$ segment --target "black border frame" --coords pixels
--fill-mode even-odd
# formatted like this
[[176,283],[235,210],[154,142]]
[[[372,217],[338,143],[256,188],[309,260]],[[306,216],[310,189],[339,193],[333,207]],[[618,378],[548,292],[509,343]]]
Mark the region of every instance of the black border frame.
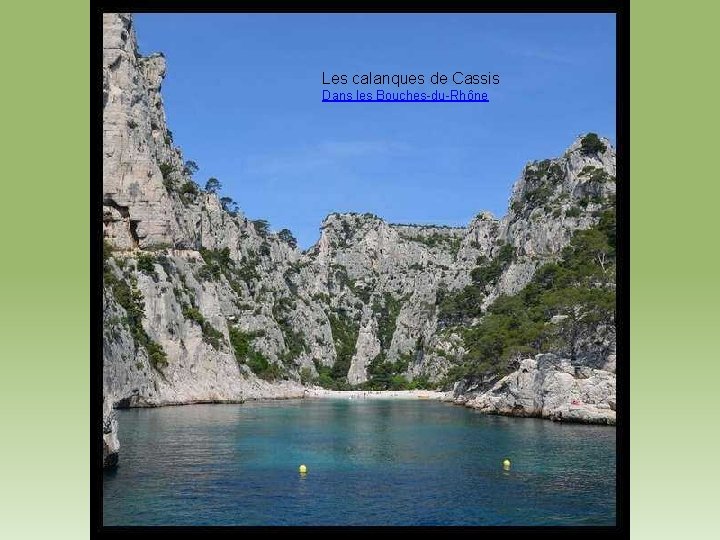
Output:
[[[522,535],[536,537],[565,538],[580,535],[591,538],[629,538],[630,515],[629,436],[630,406],[629,326],[630,168],[629,104],[630,94],[630,49],[629,2],[620,0],[589,0],[575,3],[559,0],[486,0],[474,10],[389,9],[385,4],[376,9],[366,8],[364,2],[359,9],[339,10],[333,5],[327,8],[287,9],[238,6],[217,0],[180,2],[153,0],[143,1],[91,0],[91,150],[90,235],[91,273],[91,340],[90,383],[91,387],[90,494],[91,538],[113,538],[153,534],[184,538],[212,535],[237,535],[243,533],[296,533],[306,530],[318,532],[369,532],[378,530],[422,532],[480,533],[487,537]],[[617,348],[621,359],[617,364],[616,489],[616,525],[607,527],[587,526],[534,526],[354,527],[346,526],[320,527],[194,526],[103,526],[102,407],[102,168],[102,18],[103,12],[128,12],[139,13],[162,12],[190,13],[233,12],[262,13],[340,12],[353,13],[394,12],[434,13],[613,13],[616,17],[616,144],[618,187],[616,202],[617,210],[617,275],[616,308]]]

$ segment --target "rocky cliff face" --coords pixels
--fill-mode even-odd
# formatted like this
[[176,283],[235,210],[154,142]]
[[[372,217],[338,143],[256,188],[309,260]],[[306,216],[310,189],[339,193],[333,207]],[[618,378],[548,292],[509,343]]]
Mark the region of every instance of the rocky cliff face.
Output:
[[[340,388],[361,384],[441,381],[452,367],[467,361],[472,349],[465,344],[462,329],[476,325],[500,295],[515,295],[531,282],[539,266],[558,259],[576,231],[598,225],[600,211],[614,205],[615,153],[605,138],[591,152],[579,137],[560,158],[527,164],[514,187],[507,215],[500,220],[482,212],[465,228],[391,224],[372,214],[331,214],[322,223],[320,240],[310,249],[301,253],[289,232],[271,233],[264,222],[249,220],[229,202],[193,183],[193,167],[186,163],[167,126],[160,89],[167,65],[161,55],[140,58],[130,15],[104,14],[103,108],[104,310],[103,371],[106,402],[118,406],[147,406],[208,401],[240,401],[253,398],[302,396],[304,384],[315,382]],[[551,417],[559,407],[551,401],[526,397],[526,383],[485,383],[482,391],[492,391],[481,402],[476,388],[466,395],[483,410],[507,413],[519,411],[508,396],[514,395],[527,413]],[[581,365],[590,359],[604,366],[614,351],[614,334],[609,324],[600,336],[588,336],[571,363]],[[524,369],[540,373],[530,386],[546,394],[555,387],[544,360],[527,360]],[[470,315],[447,312],[447,301],[474,286],[477,293]],[[112,422],[107,414],[108,455],[113,455]],[[578,381],[584,377],[563,364],[562,372]],[[562,390],[565,397],[583,392]],[[485,276],[480,286],[475,276]]]
[[118,424],[111,400],[105,399],[103,403],[103,468],[112,468],[116,466],[118,462],[119,442],[117,435]]
[[539,417],[555,420],[614,425],[616,421],[616,380],[614,366],[601,369],[581,366],[552,354],[541,354],[535,358],[522,360],[517,370],[502,378],[490,388],[483,391],[482,386],[467,385],[467,381],[456,383],[452,398],[454,402],[486,413],[515,416]]

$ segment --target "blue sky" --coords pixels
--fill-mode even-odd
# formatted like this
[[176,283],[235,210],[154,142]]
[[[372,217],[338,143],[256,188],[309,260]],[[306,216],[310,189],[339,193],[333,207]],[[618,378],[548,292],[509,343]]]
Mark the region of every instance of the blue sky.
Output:
[[[594,131],[615,141],[615,24],[613,15],[513,15],[366,15],[138,14],[134,18],[142,55],[162,50],[169,64],[163,90],[169,126],[186,159],[195,160],[201,168],[195,178],[202,186],[211,175],[223,182],[223,193],[235,199],[247,217],[268,219],[272,229],[290,228],[305,249],[318,240],[321,220],[332,211],[372,212],[392,222],[464,225],[482,209],[503,216],[511,188],[526,161],[560,155],[579,133]],[[423,73],[427,79],[434,72],[499,73],[500,85],[467,87],[489,93],[489,103],[322,103],[322,73]],[[427,83],[417,90],[435,90]],[[337,90],[355,90],[351,84]]]

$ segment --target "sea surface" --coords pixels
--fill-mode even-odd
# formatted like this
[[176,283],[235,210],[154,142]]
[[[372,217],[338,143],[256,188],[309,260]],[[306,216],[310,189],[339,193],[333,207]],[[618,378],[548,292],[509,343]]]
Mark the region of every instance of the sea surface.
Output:
[[[103,475],[103,525],[615,525],[615,429],[611,427],[556,423],[544,420],[487,416],[459,406],[424,400],[369,400],[327,399],[248,403],[241,405],[199,405],[118,411],[121,448],[119,468]],[[502,460],[507,457],[512,463],[509,471],[502,470]],[[297,472],[300,464],[308,466],[307,475]]]

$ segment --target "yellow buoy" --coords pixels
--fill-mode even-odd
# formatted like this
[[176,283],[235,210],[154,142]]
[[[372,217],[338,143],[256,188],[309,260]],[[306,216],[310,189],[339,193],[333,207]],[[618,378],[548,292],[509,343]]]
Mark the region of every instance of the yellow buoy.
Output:
[[511,466],[511,462],[509,459],[505,458],[502,463],[502,465],[505,470],[509,470]]
[[307,473],[307,467],[303,464],[299,466],[299,471],[302,475],[303,474]]

